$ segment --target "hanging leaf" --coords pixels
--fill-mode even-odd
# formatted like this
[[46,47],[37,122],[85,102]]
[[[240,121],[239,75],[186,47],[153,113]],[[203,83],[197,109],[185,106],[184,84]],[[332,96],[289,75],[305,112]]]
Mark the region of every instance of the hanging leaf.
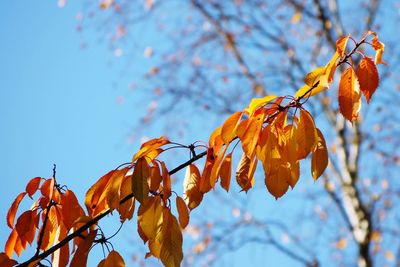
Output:
[[297,153],[298,159],[302,159],[306,158],[308,154],[312,151],[317,141],[317,134],[315,124],[313,119],[311,115],[308,111],[301,109],[299,119],[297,123],[298,128],[297,129],[296,139],[297,145]]
[[21,192],[15,199],[8,211],[7,214],[7,225],[12,229],[14,226],[14,219],[21,201],[25,197],[26,193],[27,192]]
[[222,126],[221,131],[221,136],[223,142],[224,140],[224,144],[228,144],[236,137],[235,132],[236,128],[239,123],[243,113],[241,112],[236,112],[234,113],[228,117]]
[[157,234],[161,229],[161,226],[163,222],[162,212],[163,208],[161,204],[161,200],[160,197],[149,197],[148,202],[144,205],[140,205],[138,212],[138,224],[141,230],[146,237],[146,238],[150,240],[155,238]]
[[378,40],[378,36],[377,33],[370,31],[368,33],[369,36],[370,34],[374,35],[373,39],[372,40],[372,48],[376,51],[374,63],[377,64],[387,64],[382,60],[382,56],[384,51],[385,45],[381,42]]
[[353,69],[350,67],[343,72],[339,85],[339,109],[342,114],[345,118],[351,122],[357,120],[359,111],[361,107],[361,99],[360,88],[359,83]]
[[[281,197],[287,192],[289,185],[287,181],[291,179],[290,177],[291,175],[290,170],[286,167],[288,166],[280,165],[275,165],[275,167],[271,169],[270,173],[265,175],[265,183],[268,190],[273,196],[277,199]],[[275,163],[279,164],[279,161],[275,161]]]
[[171,195],[171,179],[167,168],[166,167],[165,162],[162,161],[161,164],[162,170],[163,188],[163,197],[164,201],[168,201],[167,200]]
[[93,231],[92,230],[89,234],[82,238],[74,255],[71,261],[70,266],[71,267],[76,267],[87,266],[87,262],[88,254],[95,238],[97,233],[97,230]]
[[181,197],[177,196],[176,199],[176,206],[178,213],[179,217],[179,221],[181,228],[186,228],[189,222],[189,213],[188,208],[185,203],[183,199]]
[[165,267],[179,267],[183,258],[182,245],[183,240],[182,239],[182,233],[180,229],[179,225],[175,217],[171,213],[169,209],[164,207],[163,212],[163,221],[162,230],[160,238],[161,247],[160,254],[160,258]]
[[146,201],[148,197],[149,190],[149,186],[147,181],[150,174],[150,170],[146,160],[143,158],[139,158],[136,162],[132,176],[132,191],[135,198],[136,199],[143,205]]
[[197,207],[201,202],[203,198],[203,193],[200,192],[200,173],[198,169],[194,164],[191,164],[187,167],[183,184],[184,197],[185,201],[189,208],[191,210]]
[[227,154],[224,159],[221,165],[221,168],[219,173],[221,186],[228,192],[229,190],[231,177],[232,161],[232,152],[228,154]]
[[61,214],[63,223],[68,231],[72,228],[74,222],[80,217],[85,215],[84,211],[80,205],[74,193],[70,190],[66,190],[61,199]]
[[117,251],[113,250],[112,250],[104,261],[102,265],[102,267],[125,267],[125,263],[123,259],[119,253]]
[[238,184],[242,189],[242,190],[246,192],[251,188],[253,187],[254,183],[254,173],[257,161],[256,157],[254,160],[253,160],[248,157],[243,153],[236,170],[236,179]]
[[[130,198],[123,203],[119,205],[117,209],[120,215],[120,221],[123,222],[126,220],[130,220],[133,216],[133,215],[135,208],[135,203],[134,198]],[[125,199],[128,196],[132,194],[132,177],[130,176],[125,176],[124,180],[122,181],[120,194],[121,200]]]
[[364,95],[367,101],[367,103],[369,103],[372,96],[377,88],[379,84],[379,75],[375,64],[372,60],[371,58],[365,57],[361,60],[361,61],[357,70],[357,75],[359,82],[361,91]]
[[97,182],[90,187],[86,194],[85,201],[85,205],[90,216],[95,216],[95,209],[101,210],[105,208],[104,206],[105,203],[102,203],[103,205],[99,205],[99,200],[109,180],[112,176],[115,171],[113,170],[106,174],[101,177]]
[[328,153],[325,140],[320,130],[318,129],[317,128],[318,141],[317,145],[315,149],[312,154],[312,164],[311,168],[312,172],[312,177],[316,180],[322,175],[328,165]]

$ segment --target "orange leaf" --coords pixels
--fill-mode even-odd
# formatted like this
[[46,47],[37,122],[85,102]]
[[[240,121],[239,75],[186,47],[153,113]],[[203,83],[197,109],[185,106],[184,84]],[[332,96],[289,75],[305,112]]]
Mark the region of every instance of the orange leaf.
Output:
[[122,182],[126,174],[130,169],[130,167],[125,167],[125,168],[118,170],[115,171],[107,183],[105,191],[102,193],[105,195],[105,199],[108,206],[111,210],[112,210],[119,207],[120,197],[120,190]]
[[[133,216],[134,211],[135,207],[135,203],[134,198],[130,198],[130,199],[119,205],[117,209],[120,215],[120,221],[123,222],[127,219],[130,220]],[[132,177],[130,176],[125,176],[123,181],[121,185],[121,190],[120,194],[121,200],[128,196],[128,195],[132,194]]]
[[13,228],[14,224],[14,221],[16,213],[18,209],[20,203],[26,194],[26,192],[21,192],[16,198],[8,211],[7,216],[7,225],[11,228]]
[[223,149],[221,149],[216,157],[216,158],[211,170],[209,179],[210,181],[210,185],[213,189],[219,175],[220,170],[221,166],[221,163],[223,159],[228,146],[224,146]]
[[378,36],[375,32],[369,31],[368,34],[370,34],[374,35],[373,39],[372,40],[372,48],[376,51],[375,58],[375,64],[386,64],[382,59],[382,55],[384,51],[385,45],[381,42],[378,40]]
[[149,190],[149,186],[147,181],[150,174],[150,170],[149,166],[144,158],[139,158],[136,163],[135,166],[132,177],[133,180],[132,185],[132,191],[134,196],[141,204],[145,204],[146,201],[148,197]]
[[[287,181],[290,180],[291,175],[290,171],[286,166],[282,165],[278,165],[271,169],[271,171],[269,175],[265,174],[265,183],[268,190],[273,196],[277,199],[284,195],[287,192],[289,185]],[[279,164],[277,161],[275,162]]]
[[360,87],[361,90],[365,97],[366,97],[367,103],[369,103],[372,96],[377,88],[379,84],[379,76],[375,63],[369,58],[368,57],[364,57],[361,61],[357,70],[357,76],[359,81]]
[[9,258],[7,254],[2,252],[1,254],[0,252],[0,266],[5,267],[10,267],[14,266],[18,264],[18,262],[14,260]]
[[70,190],[66,190],[64,194],[62,195],[61,206],[61,212],[63,224],[64,224],[67,230],[67,231],[71,229],[73,225],[74,221],[80,217],[85,215],[84,211],[80,205],[74,193]]
[[158,164],[156,163],[152,163],[155,165],[150,168],[150,174],[149,189],[153,192],[154,192],[158,191],[162,180],[162,177],[160,173],[160,169]]
[[[153,156],[148,158],[147,155],[150,154],[158,149],[162,146],[166,144],[169,144],[170,142],[166,137],[162,136],[160,138],[156,138],[148,141],[142,144],[140,149],[133,157],[132,162],[134,162],[138,159],[144,157],[145,157],[148,162],[155,158],[153,154]],[[162,150],[157,152],[157,156]]]
[[85,201],[85,205],[88,211],[91,216],[94,216],[94,209],[96,209],[99,203],[99,200],[109,180],[112,176],[115,171],[113,170],[106,174],[101,177],[97,182],[90,187],[86,194]]
[[361,106],[361,99],[360,88],[359,83],[353,69],[350,67],[343,72],[339,85],[339,109],[343,116],[348,120],[352,122],[358,118],[358,114]]
[[346,48],[348,39],[349,39],[350,35],[346,36],[344,36],[338,39],[336,43],[337,51],[337,52],[341,58],[345,53]]
[[316,144],[317,140],[317,134],[315,124],[313,119],[311,115],[308,111],[302,109],[300,112],[300,116],[297,122],[297,127],[298,125],[296,136],[298,146],[297,149],[297,153],[298,159],[302,159],[306,158],[308,154],[312,151]]
[[107,257],[104,262],[102,266],[105,267],[124,267],[125,265],[125,263],[123,259],[119,253],[117,251],[113,250],[112,250]]
[[227,154],[222,163],[221,166],[219,173],[220,178],[221,178],[220,182],[222,187],[228,192],[229,191],[231,176],[232,157],[232,153],[228,153],[230,154]]
[[17,243],[19,240],[18,234],[15,228],[14,228],[10,234],[6,242],[5,247],[5,252],[7,255],[7,256],[11,258],[14,250],[15,251],[19,257],[20,253],[17,252],[18,250],[16,248]]
[[236,174],[236,178],[237,182],[242,189],[243,191],[247,192],[254,184],[254,173],[257,161],[257,159],[252,160],[243,153],[240,161],[237,167]]
[[162,161],[161,164],[162,169],[163,187],[163,198],[165,202],[171,195],[171,179],[168,171],[166,167],[165,162]]
[[15,227],[19,237],[22,241],[22,245],[25,247],[24,243],[28,242],[30,244],[33,242],[36,231],[38,214],[35,211],[29,210],[21,214],[17,221]]
[[242,136],[239,136],[240,139],[242,143],[242,146],[243,150],[248,157],[253,157],[254,155],[255,150],[260,134],[261,129],[264,122],[265,115],[266,114],[262,113],[250,119],[245,132]]
[[228,118],[224,123],[222,126],[221,131],[221,137],[223,141],[226,145],[230,143],[236,136],[235,131],[240,120],[242,116],[242,112],[236,112],[229,116]]
[[215,155],[213,147],[209,147],[207,151],[207,155],[204,168],[203,167],[203,172],[201,176],[200,183],[200,192],[204,193],[208,192],[212,189],[211,184],[210,177],[211,179],[211,174],[215,161],[216,155]]
[[30,196],[28,197],[32,198],[32,195],[35,194],[39,187],[40,183],[42,179],[41,177],[34,177],[36,178],[32,178],[28,183],[26,187],[26,193]]
[[312,154],[312,167],[311,165],[312,175],[314,179],[315,180],[316,180],[322,175],[326,168],[328,164],[328,154],[325,140],[320,130],[318,129],[317,128],[318,142],[318,143],[313,153]]
[[42,185],[40,190],[41,190],[42,195],[50,200],[51,200],[53,196],[54,186],[54,178],[50,178],[50,179],[45,180]]
[[[52,266],[65,267],[66,267],[69,261],[70,252],[69,251],[69,244],[67,243],[59,249],[55,251],[52,255]],[[61,224],[57,230],[56,229],[56,234],[54,240],[60,241],[64,239],[67,236],[68,230]]]
[[179,217],[179,222],[182,228],[184,228],[188,225],[189,221],[189,212],[187,207],[184,201],[181,197],[177,196],[176,199],[176,205]]
[[71,267],[77,267],[86,266],[87,262],[88,254],[95,238],[97,233],[97,230],[93,231],[91,231],[88,235],[83,238],[79,244],[77,249],[71,261],[70,266]]
[[198,169],[194,164],[191,164],[187,167],[183,184],[184,199],[190,210],[191,210],[197,207],[201,202],[203,198],[203,193],[200,192],[200,173]]

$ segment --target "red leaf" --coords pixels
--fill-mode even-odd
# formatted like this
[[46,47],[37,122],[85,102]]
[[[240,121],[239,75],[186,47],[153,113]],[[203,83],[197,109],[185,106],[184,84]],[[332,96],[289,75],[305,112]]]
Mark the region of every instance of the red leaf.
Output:
[[8,211],[7,216],[7,225],[11,228],[13,228],[14,224],[14,221],[16,213],[18,209],[20,203],[26,194],[26,192],[21,192],[16,198]]
[[365,57],[361,60],[361,61],[357,70],[357,76],[359,81],[360,87],[361,90],[365,97],[366,97],[367,103],[369,103],[372,96],[376,90],[379,84],[379,75],[375,64],[371,58]]

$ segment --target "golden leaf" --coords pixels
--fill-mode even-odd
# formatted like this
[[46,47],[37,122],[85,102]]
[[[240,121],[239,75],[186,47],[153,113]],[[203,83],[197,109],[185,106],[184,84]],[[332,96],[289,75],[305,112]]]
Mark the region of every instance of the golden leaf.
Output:
[[312,154],[312,163],[311,167],[312,173],[312,177],[316,180],[322,175],[326,168],[328,164],[328,153],[325,140],[320,130],[317,127],[318,142],[316,147]]
[[220,182],[222,187],[228,192],[229,190],[231,177],[232,161],[232,153],[230,153],[226,155],[221,165],[221,169],[220,170],[219,175],[221,179]]
[[161,229],[161,226],[163,222],[162,212],[163,208],[161,205],[161,197],[150,197],[145,205],[140,205],[138,211],[138,224],[141,230],[146,237],[150,240],[155,238],[157,234]]
[[248,107],[246,107],[245,112],[250,117],[252,117],[257,109],[262,106],[266,105],[269,102],[277,98],[277,96],[271,95],[272,96],[267,96],[260,98],[253,98],[250,103]]
[[191,210],[197,207],[201,202],[203,198],[203,193],[200,192],[200,173],[198,169],[194,164],[191,164],[187,167],[183,184],[184,197],[185,201],[189,208]]
[[297,159],[302,159],[306,158],[308,154],[312,151],[316,144],[317,140],[317,133],[314,121],[311,115],[308,111],[302,109],[300,112],[300,116],[297,122],[297,127],[298,125],[296,137],[297,141]]
[[125,265],[125,263],[123,259],[119,253],[117,251],[113,250],[112,250],[104,261],[102,265],[102,267],[124,267]]
[[236,136],[235,131],[237,127],[238,123],[239,123],[243,113],[241,112],[236,112],[231,115],[228,118],[224,123],[221,128],[221,137],[223,141],[226,145],[230,143]]
[[181,227],[184,228],[188,225],[189,221],[189,212],[185,202],[181,197],[177,196],[176,199],[176,207],[178,212],[179,218],[179,222]]
[[147,162],[144,158],[139,158],[136,162],[132,176],[132,191],[135,198],[136,199],[143,205],[146,201],[148,197],[149,190],[149,186],[147,181],[150,174],[150,168]]
[[353,69],[350,67],[343,72],[339,85],[339,109],[342,114],[345,118],[351,122],[357,120],[359,111],[361,107],[361,99],[360,88],[359,83]]
[[160,237],[161,248],[160,253],[160,258],[165,267],[179,267],[183,258],[182,245],[183,240],[182,239],[182,233],[176,218],[173,216],[168,208],[164,207],[163,212],[163,220],[162,231]]

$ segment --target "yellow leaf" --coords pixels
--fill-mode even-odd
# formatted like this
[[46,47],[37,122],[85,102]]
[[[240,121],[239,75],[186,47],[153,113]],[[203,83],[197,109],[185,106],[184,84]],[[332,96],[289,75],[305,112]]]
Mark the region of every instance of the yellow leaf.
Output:
[[230,143],[236,136],[235,131],[237,127],[238,123],[239,123],[243,113],[241,112],[236,112],[229,116],[228,118],[224,123],[222,126],[221,131],[221,137],[223,141],[226,145]]
[[183,258],[182,245],[182,233],[178,223],[175,217],[171,213],[169,209],[165,207],[163,210],[163,221],[162,230],[160,238],[161,247],[160,254],[160,258],[165,267],[179,267]]
[[350,67],[343,72],[339,85],[339,109],[345,118],[351,122],[357,120],[359,111],[361,107],[361,99],[360,88],[359,83],[353,69]]
[[320,79],[321,75],[323,75],[325,70],[325,66],[320,66],[322,67],[318,67],[311,72],[307,74],[304,78],[304,80],[305,84],[310,86],[310,87],[314,85],[315,83],[319,81],[319,77]]
[[117,251],[113,250],[112,250],[107,257],[104,262],[102,266],[103,267],[124,267],[125,265],[125,263],[123,259],[119,253]]
[[211,170],[209,179],[211,188],[214,188],[216,182],[219,175],[220,170],[221,166],[221,163],[223,159],[228,146],[224,146],[222,150],[217,154],[216,158]]
[[191,210],[197,207],[201,202],[203,198],[203,195],[200,191],[200,173],[198,169],[194,164],[191,164],[187,167],[183,184],[184,198],[190,210]]
[[260,107],[265,105],[269,102],[277,98],[277,96],[271,95],[272,96],[267,96],[260,98],[253,98],[250,103],[248,107],[246,107],[245,111],[248,116],[249,114],[249,117],[253,116],[255,111]]
[[106,186],[106,190],[102,193],[105,195],[105,198],[109,208],[112,210],[119,207],[120,197],[120,190],[123,179],[130,168],[126,166],[126,168],[121,169],[114,172],[112,176],[109,180]]
[[134,196],[142,205],[145,204],[146,200],[147,200],[149,191],[148,178],[150,174],[150,170],[149,166],[144,158],[139,158],[136,162],[133,173],[132,178],[133,179],[132,186],[132,191]]
[[311,168],[312,172],[312,177],[316,180],[322,175],[326,168],[328,164],[328,153],[325,140],[320,130],[318,129],[317,128],[318,141],[317,145],[314,150],[312,154],[312,164]]
[[262,113],[255,116],[250,119],[244,134],[240,136],[239,137],[242,143],[242,146],[243,150],[247,156],[252,158],[254,155],[256,146],[260,135],[260,131],[262,130],[262,126],[264,122],[265,115],[266,114]]
[[228,192],[229,190],[231,177],[232,153],[228,153],[230,154],[227,154],[223,161],[221,165],[221,169],[220,170],[219,175],[221,179],[220,182],[222,187]]
[[177,196],[176,201],[176,207],[178,212],[179,218],[179,222],[181,227],[184,228],[188,225],[189,221],[189,212],[185,202],[184,201],[181,197]]
[[302,109],[300,112],[300,116],[297,122],[297,127],[298,125],[296,137],[297,141],[297,153],[298,159],[302,159],[306,158],[308,154],[312,151],[316,144],[317,140],[317,133],[314,121],[310,113]]
[[368,34],[369,36],[370,34],[374,35],[373,39],[372,40],[372,48],[376,51],[375,58],[375,64],[386,64],[382,59],[382,55],[384,51],[385,45],[381,42],[378,40],[378,36],[375,32],[369,31]]
[[369,103],[372,96],[377,88],[379,84],[379,76],[375,63],[370,58],[366,57],[364,57],[361,61],[357,70],[357,75],[359,82],[361,91],[364,95],[366,97],[367,103]]
[[166,167],[165,162],[162,161],[161,164],[162,171],[163,185],[163,198],[165,202],[171,195],[171,179],[168,171]]
[[159,231],[161,231],[161,226],[163,222],[162,212],[163,208],[161,205],[161,197],[150,197],[145,205],[140,205],[138,212],[138,224],[140,229],[143,233],[149,240],[154,239]]

